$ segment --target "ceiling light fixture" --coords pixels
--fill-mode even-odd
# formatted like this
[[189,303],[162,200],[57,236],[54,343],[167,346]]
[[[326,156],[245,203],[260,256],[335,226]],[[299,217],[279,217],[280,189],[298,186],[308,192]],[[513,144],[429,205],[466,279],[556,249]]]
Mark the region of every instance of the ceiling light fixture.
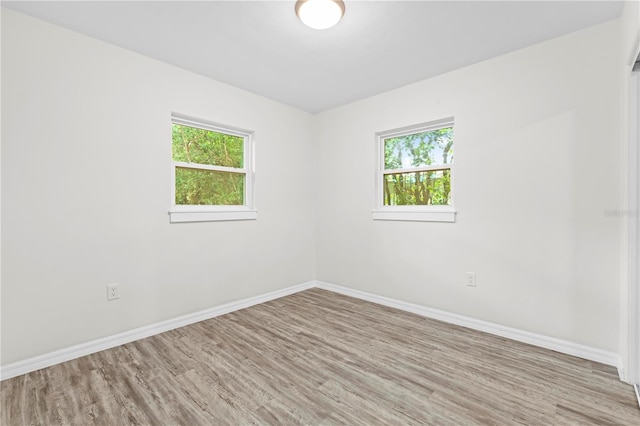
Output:
[[300,20],[306,25],[314,29],[327,29],[337,24],[342,18],[345,12],[345,3],[341,0],[297,0],[295,7],[295,11]]

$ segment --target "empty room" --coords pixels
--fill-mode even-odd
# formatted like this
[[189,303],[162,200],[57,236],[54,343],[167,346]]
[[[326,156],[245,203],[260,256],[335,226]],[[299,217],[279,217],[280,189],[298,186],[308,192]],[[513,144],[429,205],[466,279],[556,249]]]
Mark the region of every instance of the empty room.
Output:
[[1,140],[0,425],[640,425],[640,1],[371,1],[347,0],[228,1],[1,1]]

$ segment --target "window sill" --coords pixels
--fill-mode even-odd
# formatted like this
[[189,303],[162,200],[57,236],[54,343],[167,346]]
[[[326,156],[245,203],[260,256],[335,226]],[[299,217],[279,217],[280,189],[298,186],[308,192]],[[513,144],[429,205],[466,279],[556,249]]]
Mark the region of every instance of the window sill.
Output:
[[170,223],[204,222],[215,221],[233,221],[256,220],[258,212],[245,206],[229,206],[227,209],[226,206],[215,207],[209,206],[176,206],[169,210]]
[[389,209],[377,209],[372,212],[372,216],[373,220],[400,221],[440,222],[455,222],[456,212],[455,210],[447,208],[448,209],[421,210],[401,209],[403,210]]

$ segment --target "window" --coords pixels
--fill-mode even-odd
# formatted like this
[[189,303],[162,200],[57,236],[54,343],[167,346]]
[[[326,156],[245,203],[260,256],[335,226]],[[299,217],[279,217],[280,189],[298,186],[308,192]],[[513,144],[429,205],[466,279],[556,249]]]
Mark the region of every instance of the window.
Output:
[[252,205],[252,136],[250,132],[173,114],[172,119],[172,174],[173,178],[172,207],[170,211],[170,222],[214,221],[223,220],[249,220],[257,218],[257,214]]
[[378,153],[378,160],[376,184],[376,207],[373,212],[373,220],[395,220],[455,222],[455,212],[453,208],[452,191],[453,164],[454,158],[453,117],[410,127],[383,132],[376,134]]

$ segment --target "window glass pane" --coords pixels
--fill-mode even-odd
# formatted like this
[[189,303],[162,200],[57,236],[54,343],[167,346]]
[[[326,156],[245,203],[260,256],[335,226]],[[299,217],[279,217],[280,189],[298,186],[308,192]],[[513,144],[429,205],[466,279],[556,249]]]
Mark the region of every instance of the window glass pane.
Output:
[[384,140],[385,169],[396,169],[426,166],[451,164],[453,161],[453,126],[436,130],[390,138]]
[[172,144],[173,160],[175,161],[240,168],[244,168],[244,138],[242,137],[176,124],[172,124]]
[[449,169],[443,170],[403,173],[385,174],[383,182],[384,187],[383,192],[384,205],[450,205],[451,199],[451,173]]
[[245,174],[205,170],[192,169],[180,167],[176,167],[175,174],[175,201],[176,205],[244,205],[244,194]]

